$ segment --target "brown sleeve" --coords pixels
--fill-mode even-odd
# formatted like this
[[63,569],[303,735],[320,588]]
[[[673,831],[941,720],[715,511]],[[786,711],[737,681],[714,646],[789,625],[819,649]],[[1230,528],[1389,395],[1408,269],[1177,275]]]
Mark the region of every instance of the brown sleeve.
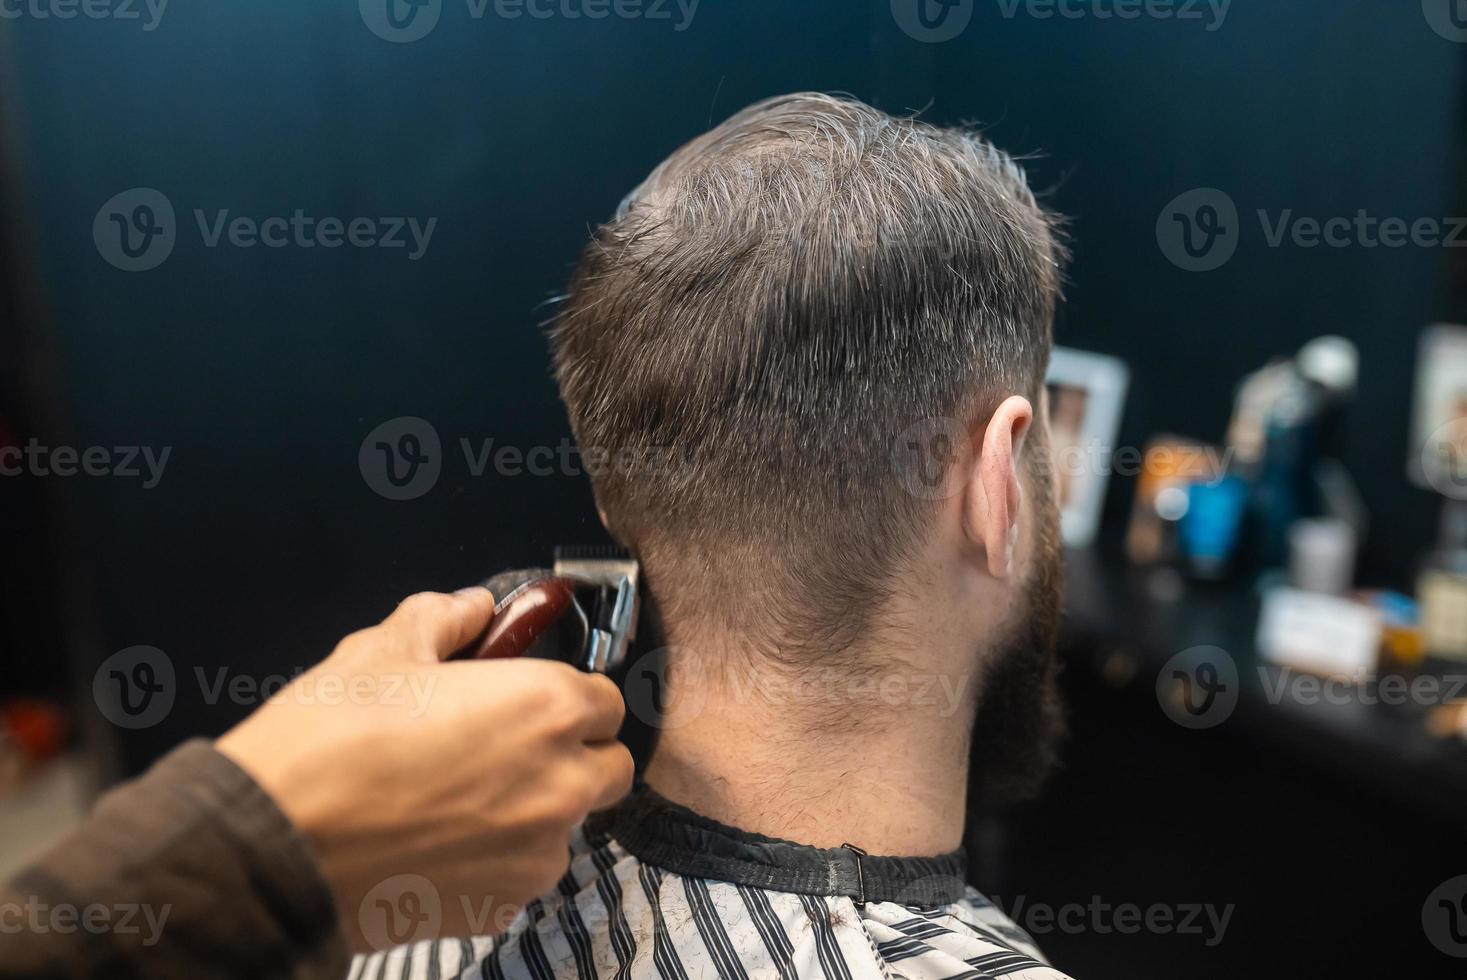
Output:
[[247,774],[201,739],[177,748],[142,777],[105,795],[85,823],[38,863],[0,887],[0,980],[52,978],[279,978],[344,980],[349,960],[333,898],[309,846],[267,794]]

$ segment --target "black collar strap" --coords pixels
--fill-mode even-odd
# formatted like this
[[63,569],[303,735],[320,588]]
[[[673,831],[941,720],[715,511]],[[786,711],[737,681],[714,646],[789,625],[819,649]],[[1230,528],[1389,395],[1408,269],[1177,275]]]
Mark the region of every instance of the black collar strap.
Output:
[[665,799],[644,784],[638,784],[629,798],[614,809],[591,816],[585,830],[591,839],[611,837],[643,862],[685,876],[728,882],[781,892],[821,896],[845,896],[860,902],[894,902],[909,906],[940,906],[959,901],[966,889],[966,858],[962,850],[935,857],[874,857],[848,844],[836,849],[822,849],[745,832],[713,821]]

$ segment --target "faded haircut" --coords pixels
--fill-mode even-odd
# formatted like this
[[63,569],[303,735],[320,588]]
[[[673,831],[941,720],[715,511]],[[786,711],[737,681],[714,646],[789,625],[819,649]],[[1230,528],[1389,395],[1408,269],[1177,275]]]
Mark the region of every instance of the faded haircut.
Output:
[[666,619],[733,629],[782,659],[853,649],[937,510],[937,501],[911,492],[894,462],[893,445],[923,419],[945,418],[967,427],[983,422],[1010,393],[1036,397],[1047,365],[1064,255],[1056,219],[1038,204],[1019,165],[976,132],[889,115],[853,99],[805,92],[757,102],[671,154],[625,201],[585,248],[551,332],[556,375],[578,441],[591,464],[594,493],[611,532],[638,554]]

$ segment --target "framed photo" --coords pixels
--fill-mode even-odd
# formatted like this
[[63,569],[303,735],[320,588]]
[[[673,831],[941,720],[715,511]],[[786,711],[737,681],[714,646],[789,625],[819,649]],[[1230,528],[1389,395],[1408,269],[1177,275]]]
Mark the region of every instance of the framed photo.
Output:
[[1419,341],[1411,443],[1408,471],[1413,482],[1456,500],[1467,500],[1467,327],[1439,324],[1426,328]]
[[1085,547],[1092,543],[1097,533],[1130,374],[1125,363],[1113,357],[1058,346],[1053,352],[1047,378],[1052,444],[1064,544],[1068,547]]

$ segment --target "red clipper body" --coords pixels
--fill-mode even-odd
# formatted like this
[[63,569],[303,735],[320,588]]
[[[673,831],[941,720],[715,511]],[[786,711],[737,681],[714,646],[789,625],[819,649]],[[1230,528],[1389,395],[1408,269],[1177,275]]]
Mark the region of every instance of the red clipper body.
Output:
[[554,567],[503,573],[483,583],[497,596],[495,617],[484,634],[450,659],[495,659],[524,656],[562,661],[587,672],[608,673],[622,665],[635,638],[640,604],[638,592],[639,570],[637,562],[620,549],[584,549],[556,548]]

